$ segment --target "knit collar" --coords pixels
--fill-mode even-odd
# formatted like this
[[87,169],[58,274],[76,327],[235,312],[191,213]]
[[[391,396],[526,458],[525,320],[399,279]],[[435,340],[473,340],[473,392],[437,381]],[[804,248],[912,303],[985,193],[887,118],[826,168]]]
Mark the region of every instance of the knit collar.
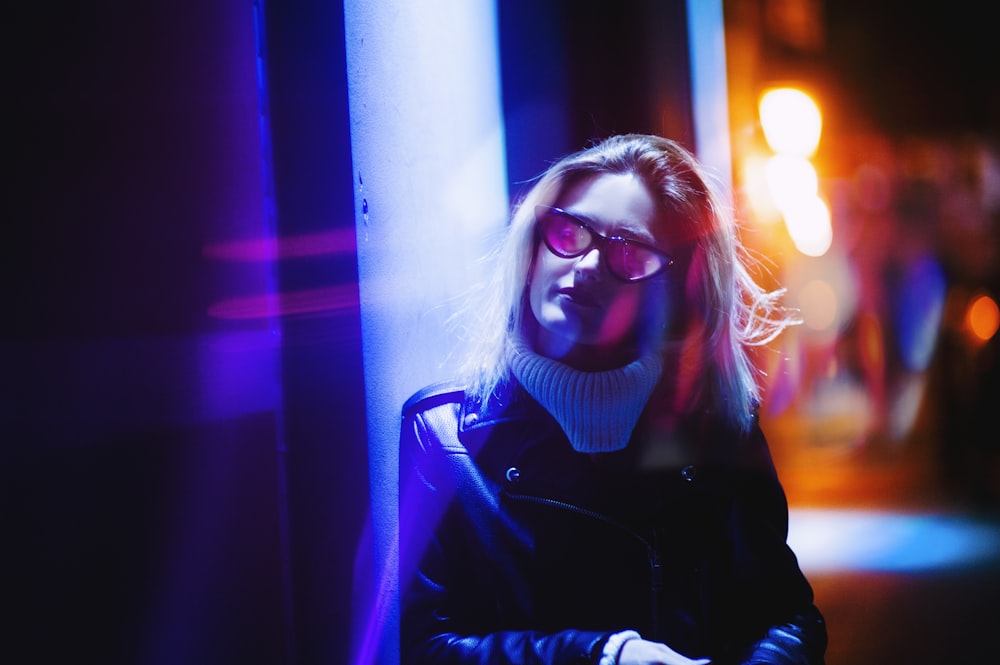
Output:
[[643,410],[659,379],[662,369],[662,359],[658,353],[648,353],[624,367],[598,372],[580,371],[556,360],[538,355],[521,339],[511,343],[509,358],[512,372],[528,393],[555,418],[577,452],[588,453],[611,452],[625,448]]

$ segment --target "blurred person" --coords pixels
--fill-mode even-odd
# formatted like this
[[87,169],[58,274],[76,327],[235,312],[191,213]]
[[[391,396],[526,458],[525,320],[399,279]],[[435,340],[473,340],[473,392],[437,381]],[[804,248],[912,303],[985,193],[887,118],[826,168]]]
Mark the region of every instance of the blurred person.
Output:
[[756,414],[761,397],[748,347],[767,343],[794,319],[779,305],[780,291],[767,291],[752,279],[734,221],[704,170],[680,144],[654,135],[611,136],[552,165],[515,207],[491,279],[471,302],[463,322],[471,343],[461,382],[422,389],[403,406],[400,459],[401,660],[405,664],[478,663],[633,665],[659,663],[822,663],[827,641],[825,624],[793,553],[787,545],[788,506]]

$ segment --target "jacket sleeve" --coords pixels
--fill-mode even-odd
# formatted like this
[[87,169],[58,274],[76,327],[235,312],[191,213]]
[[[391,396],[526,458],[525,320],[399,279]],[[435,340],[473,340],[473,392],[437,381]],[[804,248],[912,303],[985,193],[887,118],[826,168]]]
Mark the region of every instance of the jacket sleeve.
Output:
[[[459,404],[447,403],[430,408],[405,411],[401,430],[399,526],[401,608],[400,647],[402,665],[471,665],[475,664],[582,665],[597,663],[610,633],[570,630],[549,634],[496,624],[488,603],[469,591],[472,584],[461,571],[470,571],[470,553],[461,547],[462,537],[447,527],[452,502],[472,492],[484,492],[483,488],[467,487],[471,457],[457,438]],[[479,496],[467,504],[485,505]]]
[[785,623],[773,626],[767,630],[765,637],[754,643],[745,662],[751,664],[796,665],[819,665],[823,663],[827,638],[826,634],[825,623],[817,608],[811,605]]

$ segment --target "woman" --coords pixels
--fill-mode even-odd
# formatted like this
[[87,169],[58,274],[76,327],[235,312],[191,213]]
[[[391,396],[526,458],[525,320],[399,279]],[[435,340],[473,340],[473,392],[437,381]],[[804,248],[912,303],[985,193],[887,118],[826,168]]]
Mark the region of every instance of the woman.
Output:
[[810,588],[786,542],[788,507],[755,416],[760,395],[747,347],[767,343],[791,321],[777,304],[778,292],[767,292],[754,282],[744,264],[735,226],[694,158],[676,143],[656,136],[628,135],[611,138],[555,163],[517,206],[499,255],[496,274],[469,314],[472,343],[465,381],[457,386],[434,386],[412,397],[403,408],[400,511],[401,649],[403,663],[518,663],[626,665],[658,663],[822,663],[827,633]]

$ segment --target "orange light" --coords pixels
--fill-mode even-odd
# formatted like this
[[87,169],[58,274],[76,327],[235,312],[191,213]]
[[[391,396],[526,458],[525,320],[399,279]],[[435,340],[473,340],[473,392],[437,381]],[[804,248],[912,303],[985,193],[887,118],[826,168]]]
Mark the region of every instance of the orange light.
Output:
[[817,149],[822,129],[822,115],[816,102],[806,93],[794,88],[775,88],[763,93],[759,103],[759,112],[763,131],[768,145],[777,153],[791,154],[806,157],[811,156]]
[[786,154],[777,154],[768,160],[765,167],[765,176],[767,185],[772,198],[779,210],[783,212],[789,209],[794,209],[803,199],[816,197],[818,193],[818,176],[814,167],[808,160],[802,157]]
[[870,312],[866,312],[859,317],[860,337],[860,343],[859,347],[862,362],[864,367],[875,373],[880,374],[885,363],[885,352],[883,342],[883,332],[879,318]]
[[818,257],[826,253],[832,245],[833,235],[829,209],[823,200],[817,196],[812,196],[796,201],[795,205],[782,210],[787,228],[794,244],[798,251],[807,256]]
[[969,330],[978,341],[985,342],[992,338],[1000,327],[1000,308],[992,298],[986,294],[982,294],[972,300],[966,312],[966,323]]
[[816,103],[806,92],[790,87],[768,89],[760,98],[759,107],[760,122],[766,142],[775,153],[765,166],[765,180],[770,197],[784,219],[789,234],[797,250],[806,256],[817,257],[826,253],[831,246],[833,238],[830,211],[825,201],[820,198],[818,174],[809,159],[817,149],[822,130],[822,116]]
[[838,306],[836,293],[828,282],[820,279],[815,279],[802,286],[800,297],[801,301],[801,310],[805,325],[813,330],[824,331],[831,329],[837,321],[838,315]]
[[751,154],[745,159],[743,167],[743,190],[753,215],[755,221],[765,224],[772,224],[781,221],[781,214],[770,191],[771,188],[767,181],[767,166],[769,159],[762,155]]

